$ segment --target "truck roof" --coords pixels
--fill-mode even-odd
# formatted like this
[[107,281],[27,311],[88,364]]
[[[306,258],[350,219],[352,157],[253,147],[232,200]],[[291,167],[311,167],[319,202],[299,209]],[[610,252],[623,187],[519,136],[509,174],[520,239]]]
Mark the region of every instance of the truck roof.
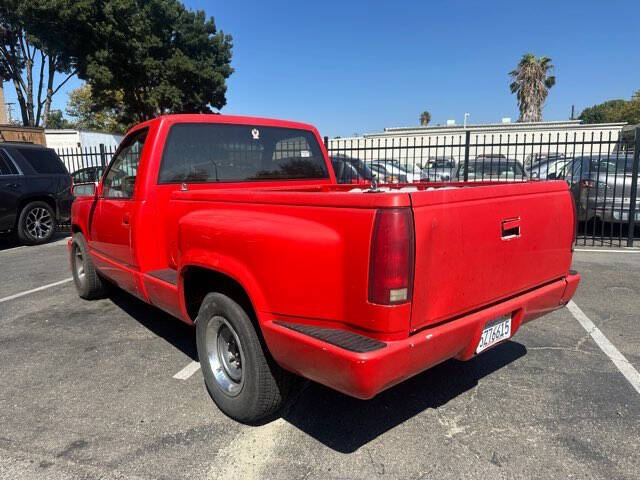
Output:
[[149,126],[153,124],[168,121],[172,123],[180,122],[195,123],[219,123],[226,124],[255,125],[310,130],[315,131],[315,127],[309,124],[279,119],[275,119],[247,116],[226,115],[218,114],[170,114],[163,115],[136,125],[134,128],[139,128],[143,126]]

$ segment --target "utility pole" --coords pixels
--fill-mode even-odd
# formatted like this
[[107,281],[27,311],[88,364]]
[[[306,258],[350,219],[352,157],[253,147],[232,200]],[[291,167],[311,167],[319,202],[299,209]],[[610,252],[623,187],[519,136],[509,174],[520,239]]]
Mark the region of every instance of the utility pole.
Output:
[[575,105],[572,105],[571,112],[571,116],[570,120],[574,120],[575,118],[574,113],[575,115]]
[[468,113],[464,113],[463,128],[467,129],[466,128],[467,124],[467,120],[470,116],[470,114]]
[[4,98],[4,94],[2,82],[1,80],[0,83],[0,124],[7,124],[6,106]]
[[8,116],[8,122],[9,124],[13,124],[12,113],[14,102],[8,102],[10,103],[5,103]]

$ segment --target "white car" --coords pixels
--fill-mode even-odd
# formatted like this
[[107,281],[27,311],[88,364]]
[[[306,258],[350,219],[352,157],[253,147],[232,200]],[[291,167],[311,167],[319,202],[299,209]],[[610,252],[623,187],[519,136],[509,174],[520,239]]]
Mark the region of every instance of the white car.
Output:
[[379,182],[386,183],[412,183],[420,181],[420,172],[407,171],[406,167],[411,167],[402,165],[398,160],[385,159],[381,160],[367,161],[370,168],[376,175]]

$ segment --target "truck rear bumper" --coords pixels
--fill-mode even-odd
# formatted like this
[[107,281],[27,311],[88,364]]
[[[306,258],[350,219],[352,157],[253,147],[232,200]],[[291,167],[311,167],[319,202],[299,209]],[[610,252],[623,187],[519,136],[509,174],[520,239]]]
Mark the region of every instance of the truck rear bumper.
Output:
[[263,322],[262,327],[266,342],[272,355],[281,366],[300,375],[357,398],[370,399],[380,392],[420,372],[451,358],[465,360],[473,357],[483,329],[488,322],[504,315],[512,315],[512,336],[521,325],[565,305],[575,292],[581,276],[573,272],[564,278],[473,313],[419,331],[405,339],[393,341],[380,341],[336,329],[326,329],[287,322],[281,322],[276,319]]

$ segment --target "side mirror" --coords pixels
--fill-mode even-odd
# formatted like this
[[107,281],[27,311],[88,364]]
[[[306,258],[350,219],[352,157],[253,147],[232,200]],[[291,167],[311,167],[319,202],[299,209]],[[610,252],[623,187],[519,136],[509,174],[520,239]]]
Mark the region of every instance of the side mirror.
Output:
[[81,183],[73,185],[73,193],[74,197],[85,197],[90,196],[97,197],[98,193],[98,182],[93,182],[89,183]]

